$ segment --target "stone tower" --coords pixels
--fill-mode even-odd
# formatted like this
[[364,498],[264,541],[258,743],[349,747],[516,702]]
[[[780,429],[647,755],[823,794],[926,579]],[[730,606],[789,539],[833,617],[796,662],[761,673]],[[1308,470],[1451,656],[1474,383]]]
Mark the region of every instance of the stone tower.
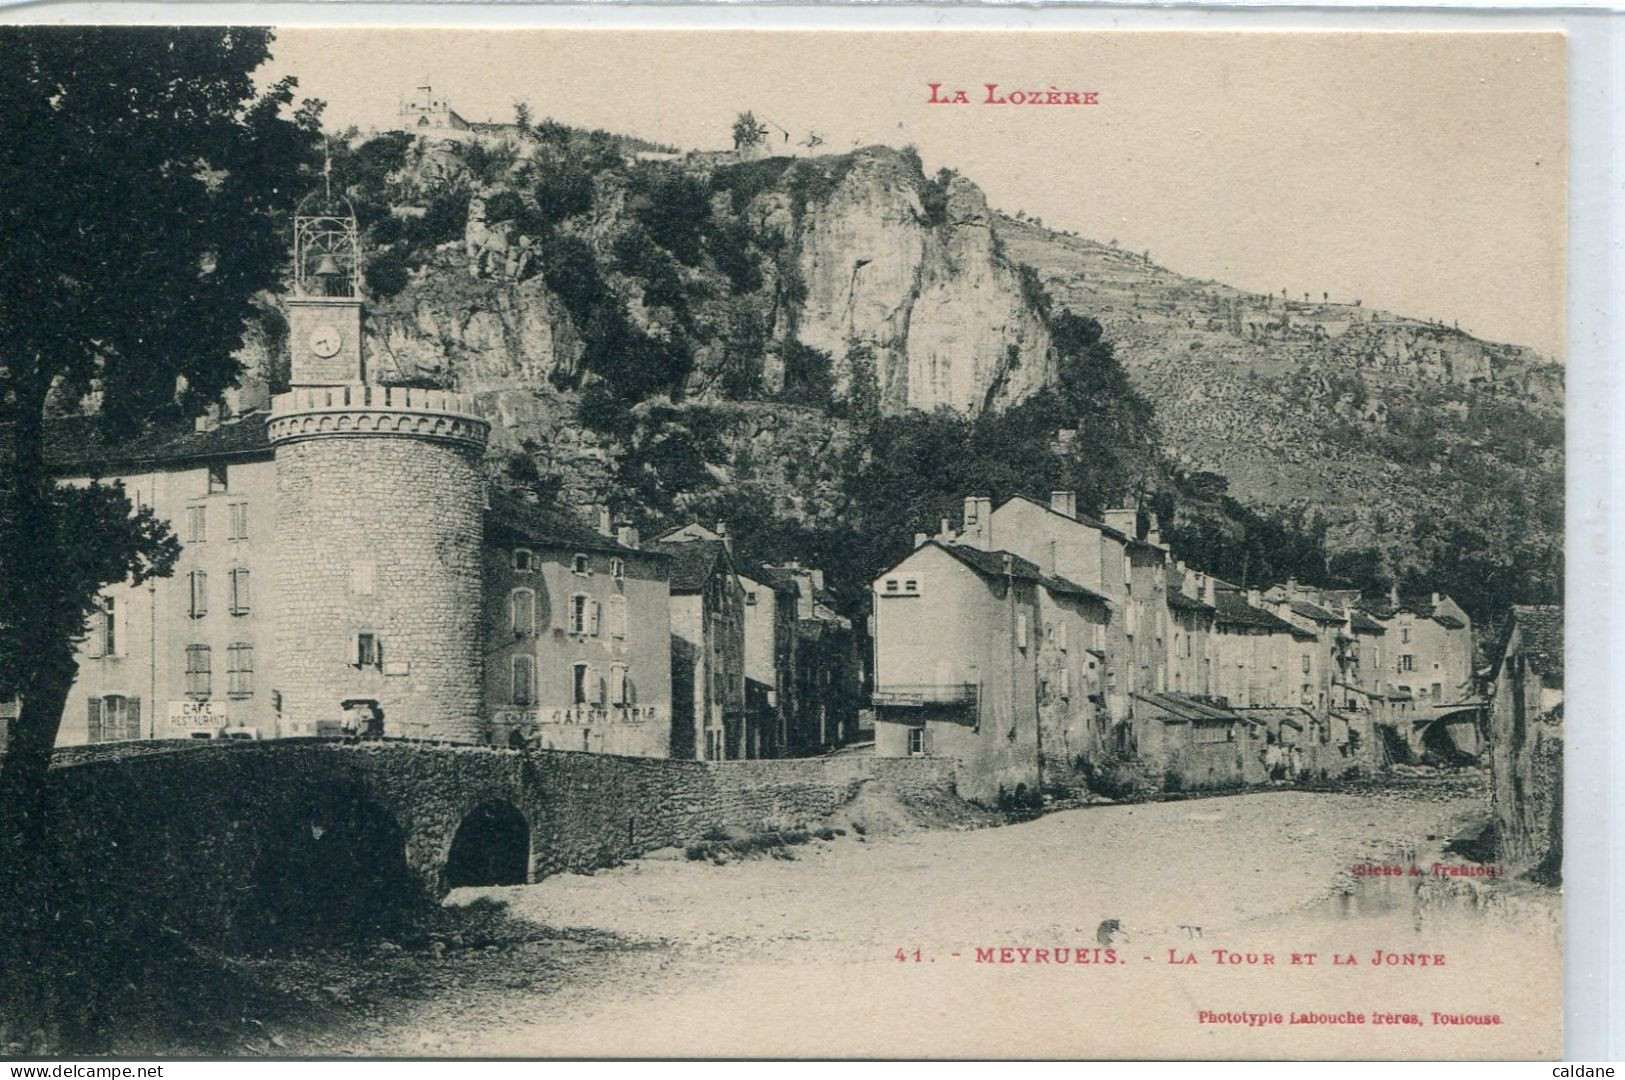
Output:
[[275,634],[281,734],[308,735],[379,708],[386,735],[471,742],[480,740],[482,668],[481,603],[484,488],[480,460],[490,428],[463,394],[370,384],[362,351],[359,236],[353,212],[343,200],[312,197],[295,216],[294,293],[287,299],[292,389],[274,399],[267,428],[276,460]]

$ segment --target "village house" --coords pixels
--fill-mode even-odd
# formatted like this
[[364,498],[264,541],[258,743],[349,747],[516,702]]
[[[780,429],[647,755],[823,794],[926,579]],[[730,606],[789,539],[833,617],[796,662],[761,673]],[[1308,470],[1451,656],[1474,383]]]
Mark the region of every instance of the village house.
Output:
[[745,673],[746,683],[746,757],[783,757],[790,752],[790,731],[797,709],[797,662],[799,587],[794,577],[782,571],[749,564],[741,566],[738,575],[744,594]]
[[1396,586],[1385,601],[1365,602],[1364,610],[1385,628],[1386,666],[1383,676],[1387,682],[1394,731],[1404,742],[1391,748],[1395,760],[1415,760],[1428,756],[1441,760],[1475,761],[1482,750],[1483,700],[1476,693],[1474,678],[1475,645],[1471,618],[1452,598],[1436,593],[1401,598]]
[[493,496],[487,519],[485,617],[486,634],[485,695],[493,743],[659,757],[671,754],[671,651],[668,555],[641,549],[634,529],[611,530],[607,508],[598,507],[599,529],[586,528],[560,510],[509,497]]
[[1210,576],[1186,566],[1183,560],[1176,560],[1167,569],[1166,600],[1169,612],[1170,631],[1166,664],[1168,688],[1174,693],[1206,698],[1216,696],[1214,630],[1217,611],[1213,604],[1213,580]]
[[797,586],[794,692],[793,708],[789,716],[787,752],[791,756],[807,756],[843,746],[858,739],[859,709],[863,699],[864,653],[851,620],[836,611],[836,598],[825,586],[824,571],[789,561],[764,568],[785,576]]
[[1037,712],[1040,597],[1043,577],[1037,566],[1015,554],[924,538],[915,550],[873,582],[875,752],[878,757],[937,756],[957,761],[957,788],[963,796],[989,804],[1035,797],[1040,785],[1040,735]]
[[1513,873],[1525,873],[1554,885],[1561,879],[1563,814],[1564,692],[1563,607],[1555,605],[1517,606],[1512,609],[1486,680],[1489,693],[1489,751],[1492,803],[1502,857]]
[[1244,591],[1226,581],[1211,579],[1215,611],[1213,640],[1216,696],[1237,708],[1267,705],[1297,704],[1301,698],[1301,671],[1294,671],[1294,660],[1316,640],[1313,632],[1298,627],[1265,609],[1259,590]]
[[672,757],[733,761],[745,756],[745,597],[728,545],[718,534],[694,524],[674,529],[646,547],[669,555],[672,713]]

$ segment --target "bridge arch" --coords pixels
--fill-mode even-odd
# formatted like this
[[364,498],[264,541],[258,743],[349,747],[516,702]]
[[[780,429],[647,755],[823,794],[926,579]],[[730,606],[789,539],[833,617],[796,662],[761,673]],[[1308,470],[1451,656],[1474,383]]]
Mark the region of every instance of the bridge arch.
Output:
[[532,878],[532,830],[529,820],[521,810],[511,802],[503,799],[488,799],[474,805],[462,818],[452,836],[444,862],[443,876],[445,889],[470,886],[527,884]]

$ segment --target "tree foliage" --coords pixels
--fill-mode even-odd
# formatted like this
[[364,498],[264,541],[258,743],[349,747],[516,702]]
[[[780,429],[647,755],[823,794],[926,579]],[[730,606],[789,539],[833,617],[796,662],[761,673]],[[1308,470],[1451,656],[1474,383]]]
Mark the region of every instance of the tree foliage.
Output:
[[42,829],[44,772],[75,671],[74,645],[102,587],[128,578],[167,573],[177,550],[164,524],[133,508],[117,485],[65,491],[49,475],[44,451],[49,407],[100,390],[99,425],[106,436],[124,436],[152,418],[182,419],[213,401],[239,376],[238,350],[256,293],[276,286],[286,253],[287,214],[320,159],[316,102],[293,115],[293,79],[258,93],[251,74],[269,57],[270,32],[246,28],[12,28],[0,29],[0,190],[0,249],[0,402],[6,422],[0,430],[0,667],[22,705],[0,773],[0,811],[8,840],[26,850]]

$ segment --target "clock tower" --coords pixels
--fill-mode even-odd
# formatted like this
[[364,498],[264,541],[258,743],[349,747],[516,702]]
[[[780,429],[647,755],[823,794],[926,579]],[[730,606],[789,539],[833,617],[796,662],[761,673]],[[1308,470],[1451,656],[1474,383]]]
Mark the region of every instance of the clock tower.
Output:
[[362,314],[358,226],[353,210],[345,200],[317,193],[303,201],[295,216],[293,295],[287,298],[292,387],[334,386],[366,382],[361,346]]

